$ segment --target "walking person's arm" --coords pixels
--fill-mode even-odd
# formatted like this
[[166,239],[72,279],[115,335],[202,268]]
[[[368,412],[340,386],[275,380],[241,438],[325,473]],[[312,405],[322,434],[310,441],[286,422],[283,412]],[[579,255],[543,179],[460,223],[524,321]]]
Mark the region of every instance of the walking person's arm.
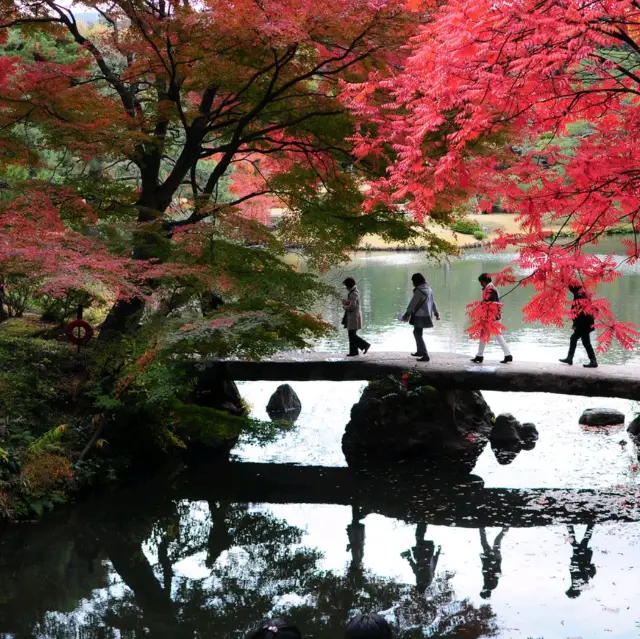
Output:
[[436,320],[440,320],[440,315],[436,302],[435,297],[432,292],[432,306],[433,314],[436,319]]
[[359,307],[359,297],[357,293],[350,292],[347,297],[347,299],[343,301],[343,306],[345,311],[350,312],[356,311]]

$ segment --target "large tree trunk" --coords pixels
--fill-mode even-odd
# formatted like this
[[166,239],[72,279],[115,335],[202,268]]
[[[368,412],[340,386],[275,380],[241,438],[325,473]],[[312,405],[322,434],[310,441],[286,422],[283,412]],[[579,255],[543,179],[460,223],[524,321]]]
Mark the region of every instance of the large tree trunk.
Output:
[[120,300],[112,307],[101,327],[100,336],[100,341],[106,341],[128,333],[134,332],[138,326],[145,307],[144,301],[140,298],[133,298],[129,300]]
[[[133,258],[139,260],[146,260],[150,259],[161,260],[167,256],[170,239],[161,228],[155,228],[154,224],[166,210],[170,204],[171,197],[158,198],[157,194],[158,186],[143,188],[143,192],[136,205],[138,210],[138,221],[143,227],[135,233],[136,237],[135,248],[133,252]],[[108,341],[121,335],[133,333],[137,329],[145,307],[145,301],[140,298],[133,298],[129,300],[119,300],[111,309],[101,328],[100,341]]]

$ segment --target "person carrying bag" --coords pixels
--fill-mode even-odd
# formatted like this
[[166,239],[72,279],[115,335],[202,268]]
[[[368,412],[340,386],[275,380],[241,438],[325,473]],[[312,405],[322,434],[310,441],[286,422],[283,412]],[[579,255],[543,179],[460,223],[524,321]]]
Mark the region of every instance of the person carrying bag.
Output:
[[433,328],[433,324],[432,317],[439,321],[440,317],[432,290],[421,273],[415,273],[411,278],[414,288],[413,296],[402,319],[409,322],[414,328],[413,332],[416,343],[417,351],[411,355],[418,358],[418,361],[426,362],[430,361],[423,335],[424,328]]

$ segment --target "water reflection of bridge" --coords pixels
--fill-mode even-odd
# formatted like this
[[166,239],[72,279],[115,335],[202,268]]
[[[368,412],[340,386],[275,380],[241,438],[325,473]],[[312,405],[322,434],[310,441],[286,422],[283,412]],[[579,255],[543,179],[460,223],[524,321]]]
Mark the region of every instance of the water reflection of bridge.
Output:
[[[289,465],[228,463],[113,491],[34,525],[8,526],[0,541],[0,635],[63,637],[78,636],[105,637],[105,628],[140,628],[139,634],[152,637],[238,636],[239,630],[265,613],[264,602],[280,593],[271,583],[288,583],[296,601],[314,593],[315,583],[328,599],[317,598],[311,625],[330,624],[323,636],[338,636],[351,612],[377,592],[376,606],[391,601],[399,610],[403,605],[413,628],[417,613],[430,620],[450,609],[442,593],[455,593],[450,587],[441,587],[449,578],[438,564],[439,549],[431,539],[429,524],[478,528],[483,583],[481,596],[488,599],[499,584],[500,574],[510,568],[509,558],[502,559],[501,543],[510,528],[566,523],[572,549],[569,597],[576,597],[597,572],[589,544],[595,523],[610,520],[639,521],[638,488],[593,490],[485,488],[479,478],[430,477],[414,468],[363,473],[344,468],[298,467]],[[334,504],[351,506],[352,520],[346,530],[352,561],[345,575],[329,573],[319,566],[317,549],[299,547],[298,531],[265,509],[252,508],[253,503]],[[388,596],[379,594],[384,584],[363,566],[366,515],[376,513],[415,525],[415,546],[401,554],[414,571],[417,597],[408,592],[404,584],[389,581]],[[177,566],[187,558],[201,557],[212,579],[187,578]],[[225,562],[225,553],[236,546],[245,550]],[[111,587],[115,573],[128,590]],[[188,501],[202,501],[205,509],[192,509]],[[435,580],[434,597],[422,596]],[[588,523],[586,532],[573,530],[577,523]],[[465,605],[470,620],[476,608]],[[490,527],[500,527],[499,533],[485,530]],[[308,573],[300,580],[301,565]],[[94,607],[87,615],[87,601]]]
[[479,477],[430,476],[413,468],[374,472],[358,472],[347,468],[241,463],[231,463],[213,467],[185,477],[173,486],[175,497],[192,500],[226,500],[235,502],[264,503],[336,504],[356,506],[366,513],[374,513],[408,522],[476,528],[486,526],[530,527],[557,524],[593,523],[607,521],[640,521],[640,486],[619,486],[603,489],[544,488],[532,489],[486,488]]

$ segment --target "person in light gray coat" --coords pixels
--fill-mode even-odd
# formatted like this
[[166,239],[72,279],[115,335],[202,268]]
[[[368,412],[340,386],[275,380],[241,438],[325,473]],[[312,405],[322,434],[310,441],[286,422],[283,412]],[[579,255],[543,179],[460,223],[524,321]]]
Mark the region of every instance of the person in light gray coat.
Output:
[[357,331],[362,328],[362,318],[360,304],[360,296],[354,279],[350,277],[345,279],[343,283],[348,291],[347,298],[343,301],[344,315],[342,321],[342,325],[348,330],[349,346],[349,351],[348,356],[355,356],[359,355],[359,350],[363,350],[363,355],[367,353],[371,345],[359,336],[357,335]]
[[433,328],[432,316],[439,320],[440,316],[431,287],[430,287],[421,273],[415,273],[411,279],[414,287],[414,293],[412,298],[403,317],[403,321],[409,321],[414,328],[413,332],[416,342],[417,352],[411,355],[418,358],[418,361],[426,362],[430,361],[423,335],[424,328]]

